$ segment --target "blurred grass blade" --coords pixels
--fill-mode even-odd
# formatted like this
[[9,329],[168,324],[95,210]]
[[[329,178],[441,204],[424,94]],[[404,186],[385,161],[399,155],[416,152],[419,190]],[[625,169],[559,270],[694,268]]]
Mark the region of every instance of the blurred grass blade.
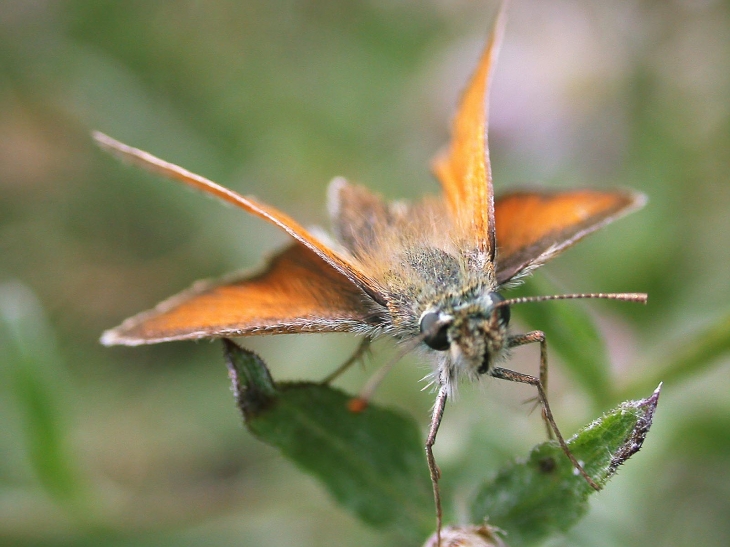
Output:
[[[471,513],[472,522],[483,522],[487,518],[489,523],[505,531],[507,540],[511,547],[533,544],[545,540],[553,534],[569,530],[588,510],[588,497],[594,491],[576,471],[557,444],[551,441],[537,446],[532,450],[527,461],[513,464],[502,470],[492,482],[481,488],[472,504]],[[586,427],[568,441],[570,449],[598,485],[604,486],[620,465],[640,449],[651,425],[661,386],[649,398],[623,403]]]
[[667,352],[657,361],[641,368],[651,374],[633,383],[625,392],[631,394],[654,383],[660,379],[665,382],[678,385],[691,376],[705,372],[718,362],[720,358],[730,352],[730,313],[712,324],[674,344],[670,344],[671,350]]
[[276,447],[299,466],[319,479],[339,503],[370,524],[380,528],[395,530],[414,540],[421,540],[431,532],[435,523],[432,494],[420,432],[416,424],[409,419],[393,412],[371,405],[361,412],[348,411],[349,395],[325,385],[309,383],[274,384],[264,363],[255,355],[224,339],[226,358],[237,401],[249,430],[261,440]]
[[[519,316],[530,328],[545,331],[549,350],[556,352],[564,363],[571,377],[582,386],[585,392],[590,396],[595,409],[604,410],[612,401],[612,380],[610,376],[610,365],[605,344],[592,316],[587,310],[584,302],[572,301],[551,301],[515,306],[515,310]],[[541,277],[532,277],[514,293],[522,295],[540,295],[559,294],[566,291],[561,291]]]
[[25,448],[32,467],[37,477],[52,497],[63,503],[78,501],[80,493],[78,480],[66,442],[68,437],[63,417],[61,398],[67,382],[63,381],[63,365],[56,350],[53,333],[45,318],[42,308],[35,296],[26,286],[19,282],[6,282],[0,286],[0,344],[3,367],[7,376],[6,385],[18,406],[24,422]]

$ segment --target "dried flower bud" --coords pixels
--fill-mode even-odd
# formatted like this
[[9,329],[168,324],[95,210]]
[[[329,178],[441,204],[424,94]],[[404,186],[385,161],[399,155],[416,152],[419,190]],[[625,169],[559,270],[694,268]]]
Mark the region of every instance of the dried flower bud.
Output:
[[[495,533],[498,529],[485,525],[480,526],[452,527],[445,527],[441,532],[441,547],[508,547]],[[437,547],[437,535],[433,534],[424,545],[424,547]]]

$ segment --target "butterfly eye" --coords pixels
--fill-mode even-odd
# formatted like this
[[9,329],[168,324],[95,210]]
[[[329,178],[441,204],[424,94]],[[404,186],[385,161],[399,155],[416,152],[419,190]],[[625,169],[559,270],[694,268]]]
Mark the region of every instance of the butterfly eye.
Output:
[[439,320],[439,312],[427,312],[421,317],[420,324],[420,332],[425,335],[424,342],[431,348],[438,351],[444,351],[450,348],[447,332],[449,326],[448,322],[437,327]]
[[[511,316],[510,306],[500,306],[495,310],[498,315],[498,320],[502,325],[507,326],[509,323]],[[494,304],[504,301],[504,298],[500,295],[496,293],[492,293],[492,300]]]

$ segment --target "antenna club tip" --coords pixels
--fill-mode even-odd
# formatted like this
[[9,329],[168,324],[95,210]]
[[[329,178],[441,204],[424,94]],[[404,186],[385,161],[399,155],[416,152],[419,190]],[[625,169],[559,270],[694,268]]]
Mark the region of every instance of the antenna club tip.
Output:
[[623,299],[632,301],[637,302],[643,304],[648,304],[648,293],[627,293]]

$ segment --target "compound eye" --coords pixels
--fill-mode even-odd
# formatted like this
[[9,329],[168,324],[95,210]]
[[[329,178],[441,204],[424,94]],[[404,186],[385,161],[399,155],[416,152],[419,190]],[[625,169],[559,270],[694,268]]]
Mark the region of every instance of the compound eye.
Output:
[[425,335],[424,342],[431,348],[438,351],[444,351],[449,349],[450,345],[447,334],[449,323],[438,325],[439,321],[439,312],[427,312],[421,317],[420,324],[420,332]]
[[[499,322],[503,325],[508,326],[511,316],[510,306],[500,306],[495,310],[498,315]],[[501,302],[505,300],[502,296],[496,293],[492,293],[492,299],[494,304]]]
[[503,306],[498,308],[499,320],[504,326],[508,325],[511,317],[511,312],[509,306]]

